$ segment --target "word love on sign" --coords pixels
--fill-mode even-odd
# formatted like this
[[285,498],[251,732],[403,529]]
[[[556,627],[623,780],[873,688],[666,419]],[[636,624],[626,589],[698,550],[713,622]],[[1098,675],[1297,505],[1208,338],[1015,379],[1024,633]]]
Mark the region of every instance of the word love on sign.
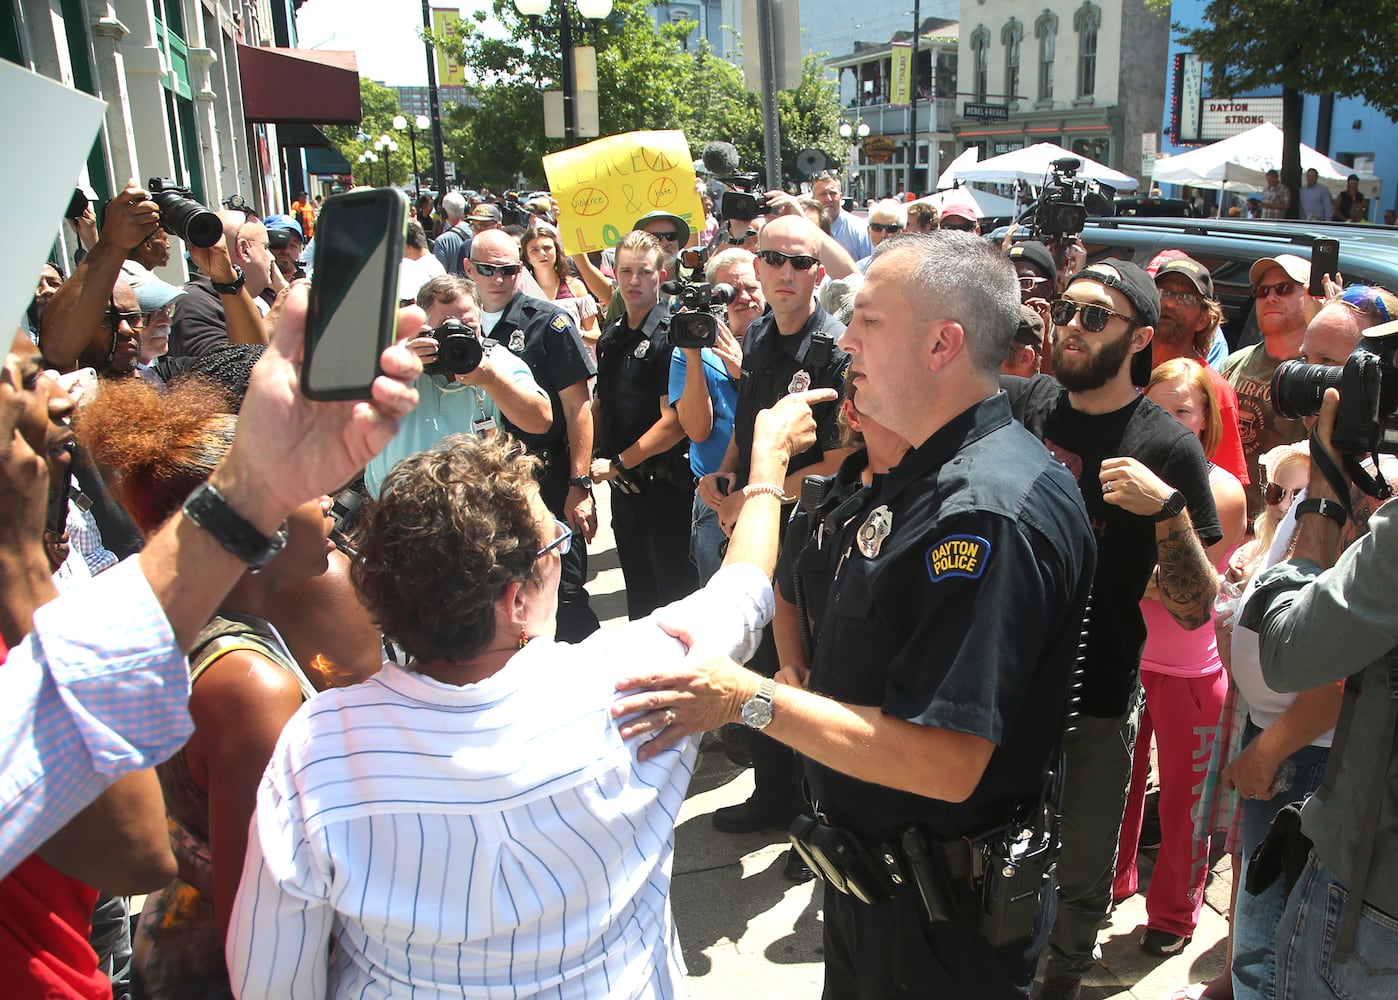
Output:
[[542,157],[551,192],[560,206],[559,227],[570,253],[589,252],[616,245],[640,217],[652,211],[665,211],[686,220],[693,232],[704,228],[702,204],[695,189],[695,178],[689,146],[682,130],[659,130],[631,132],[607,137]]

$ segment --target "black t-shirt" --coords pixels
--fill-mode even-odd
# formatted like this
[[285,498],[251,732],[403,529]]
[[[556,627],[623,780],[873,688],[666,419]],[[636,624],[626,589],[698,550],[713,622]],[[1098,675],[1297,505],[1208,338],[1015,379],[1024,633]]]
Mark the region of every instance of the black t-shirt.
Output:
[[[812,315],[798,333],[786,336],[780,334],[770,310],[750,325],[743,341],[744,354],[735,410],[733,436],[738,452],[737,485],[747,484],[751,464],[751,452],[756,415],[798,388],[842,388],[850,357],[836,347],[831,347],[825,360],[811,355],[813,335],[820,331],[836,342],[846,328],[816,303]],[[821,461],[825,451],[840,449],[840,435],[837,423],[839,400],[816,405],[812,410],[817,423],[817,441],[810,449],[791,458],[787,471],[794,472]]]
[[1095,546],[1079,492],[1066,470],[1021,426],[1013,422],[1006,396],[998,393],[953,419],[885,475],[875,477],[865,514],[847,534],[825,614],[810,681],[810,689],[849,704],[877,707],[896,719],[984,738],[995,745],[982,779],[965,802],[936,800],[864,782],[807,759],[805,769],[813,800],[835,823],[876,842],[894,837],[903,823],[916,822],[942,838],[975,834],[1007,822],[1042,795],[1044,774],[1061,740],[1064,712],[1094,563]]
[[1221,539],[1222,533],[1208,480],[1208,466],[1197,438],[1155,403],[1143,396],[1111,414],[1085,414],[1071,408],[1067,390],[1048,375],[1031,379],[1001,378],[1016,416],[1070,470],[1078,482],[1099,548],[1086,653],[1082,711],[1091,717],[1110,718],[1125,713],[1135,688],[1147,629],[1138,606],[1157,561],[1155,522],[1150,518],[1133,514],[1104,501],[1099,476],[1102,461],[1117,457],[1134,457],[1186,497],[1189,516],[1204,546]]
[[651,309],[637,330],[630,329],[625,315],[607,328],[599,340],[596,391],[596,421],[594,427],[594,451],[599,455],[613,456],[634,444],[661,416],[660,398],[668,397],[671,347],[669,336],[670,316],[669,311],[658,305]]
[[187,294],[178,302],[170,334],[167,356],[171,359],[186,357],[200,357],[228,344],[226,314],[219,295],[213,288],[209,278],[197,274],[184,286]]
[[539,386],[548,394],[552,409],[552,425],[547,433],[540,435],[524,433],[511,425],[509,429],[536,453],[567,443],[567,423],[563,413],[560,390],[589,379],[596,371],[572,316],[558,305],[517,292],[486,337],[502,344],[525,361]]

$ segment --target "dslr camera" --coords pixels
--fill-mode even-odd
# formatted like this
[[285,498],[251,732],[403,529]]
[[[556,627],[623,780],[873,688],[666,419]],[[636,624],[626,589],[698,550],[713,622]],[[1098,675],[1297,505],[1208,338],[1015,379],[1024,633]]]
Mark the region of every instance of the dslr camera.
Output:
[[1297,360],[1284,362],[1275,372],[1271,386],[1271,397],[1278,412],[1290,419],[1318,415],[1325,390],[1335,386],[1341,395],[1331,442],[1336,451],[1353,455],[1376,454],[1398,454],[1398,320],[1366,329],[1360,343],[1341,367],[1305,364]]
[[[661,290],[678,298],[683,309],[671,317],[670,333],[672,346],[680,348],[700,348],[713,347],[717,337],[717,322],[725,306],[736,298],[736,289],[725,283],[712,283],[704,281],[685,281],[682,276],[676,280],[662,283]],[[701,250],[685,250],[680,261],[696,275],[703,275],[706,254]]]
[[151,178],[146,186],[160,213],[160,227],[169,233],[196,247],[205,248],[211,247],[223,238],[223,225],[219,217],[194,199],[191,189],[179,185],[169,178]]
[[424,373],[451,376],[465,375],[475,370],[483,358],[484,350],[475,330],[450,317],[437,327],[424,330],[421,335],[435,339],[438,343],[436,360],[424,366]]
[[1050,245],[1060,241],[1067,241],[1081,233],[1089,216],[1110,216],[1115,189],[1094,180],[1077,177],[1082,164],[1080,158],[1064,157],[1052,162],[1037,199],[1031,211],[1030,228],[1034,238]]

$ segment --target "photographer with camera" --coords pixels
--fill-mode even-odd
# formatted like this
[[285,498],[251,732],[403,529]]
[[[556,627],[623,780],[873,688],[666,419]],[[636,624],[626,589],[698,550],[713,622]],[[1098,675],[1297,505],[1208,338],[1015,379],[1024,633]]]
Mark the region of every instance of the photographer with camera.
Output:
[[266,344],[269,334],[263,320],[269,308],[259,297],[272,283],[272,272],[276,269],[266,228],[262,223],[240,211],[225,210],[217,216],[223,227],[223,238],[204,251],[190,245],[190,258],[201,272],[185,284],[187,294],[171,331],[169,357],[173,358],[202,356],[227,344]]
[[1238,624],[1260,633],[1262,672],[1269,686],[1282,691],[1300,691],[1344,681],[1344,703],[1320,789],[1307,799],[1298,816],[1284,812],[1274,824],[1261,853],[1284,869],[1290,890],[1275,936],[1276,998],[1391,997],[1397,984],[1392,957],[1398,946],[1398,754],[1395,744],[1398,696],[1398,538],[1395,504],[1386,502],[1368,518],[1368,534],[1335,557],[1352,510],[1351,480],[1381,501],[1392,494],[1387,482],[1361,473],[1355,459],[1368,452],[1398,452],[1392,393],[1398,322],[1369,328],[1341,371],[1297,372],[1292,386],[1281,371],[1273,395],[1293,396],[1304,385],[1309,413],[1319,397],[1319,421],[1311,436],[1312,473],[1305,500],[1296,505],[1298,536],[1290,560],[1263,572]]
[[501,416],[526,433],[545,433],[549,428],[552,416],[548,398],[536,382],[527,364],[501,344],[481,342],[478,292],[472,280],[455,275],[443,275],[429,281],[419,290],[416,302],[426,315],[426,325],[419,334],[406,340],[406,346],[420,357],[425,370],[416,383],[420,402],[414,412],[402,420],[397,435],[365,469],[365,485],[371,495],[377,497],[385,477],[400,460],[432,448],[443,438],[459,433],[481,434],[498,429]]

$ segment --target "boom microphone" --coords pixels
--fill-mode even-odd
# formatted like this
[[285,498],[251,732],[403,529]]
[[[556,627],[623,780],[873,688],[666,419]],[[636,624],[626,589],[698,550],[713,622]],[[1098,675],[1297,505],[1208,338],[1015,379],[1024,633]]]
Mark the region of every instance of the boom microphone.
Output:
[[718,177],[736,174],[740,171],[740,160],[738,152],[732,143],[719,141],[707,144],[704,148],[702,155],[702,160],[706,168]]

